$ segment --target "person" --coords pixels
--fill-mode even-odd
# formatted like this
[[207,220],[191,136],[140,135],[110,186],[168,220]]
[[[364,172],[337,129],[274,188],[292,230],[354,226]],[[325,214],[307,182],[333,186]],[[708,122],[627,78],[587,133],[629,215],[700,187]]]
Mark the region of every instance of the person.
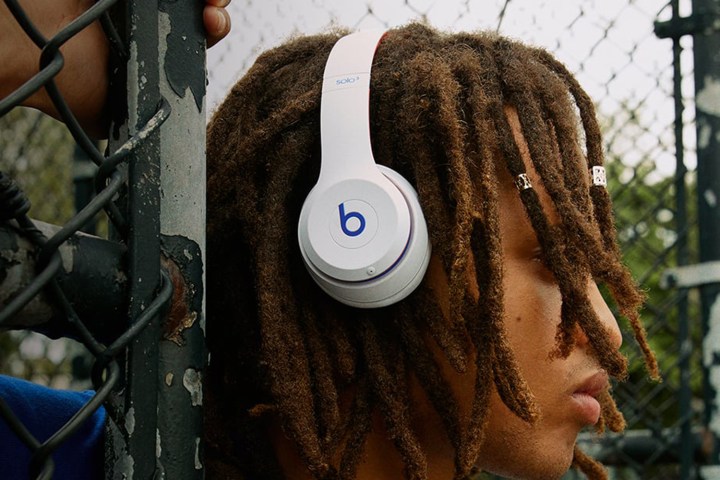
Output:
[[[35,383],[12,377],[0,375],[0,397],[9,407],[16,419],[20,419],[24,427],[39,441],[43,442],[49,439],[90,400],[94,392],[51,389]],[[54,468],[52,478],[61,480],[68,479],[88,480],[102,478],[103,458],[103,441],[107,415],[104,408],[100,408],[72,434],[53,451]],[[11,429],[10,425],[0,415],[0,460],[3,466],[3,478],[10,480],[24,480],[30,478],[31,451]]]
[[[577,435],[584,427],[621,431],[625,423],[610,394],[609,379],[624,380],[627,370],[619,325],[599,289],[604,286],[635,335],[652,377],[659,376],[638,312],[644,298],[623,264],[615,236],[610,198],[603,182],[602,140],[592,101],[565,67],[548,52],[492,33],[444,33],[419,23],[387,31],[376,50],[370,80],[370,135],[374,160],[399,172],[416,189],[432,247],[428,270],[418,288],[400,302],[377,309],[353,308],[330,298],[304,266],[297,233],[301,208],[321,169],[321,107],[323,72],[330,50],[347,31],[295,38],[262,54],[213,115],[208,129],[207,338],[211,356],[204,386],[206,468],[210,479],[465,479],[482,470],[511,478],[558,479],[573,464],[591,478],[606,478],[604,468],[577,448]],[[346,229],[352,233],[366,224],[360,222]]]
[[[64,57],[64,66],[55,79],[59,90],[83,128],[98,139],[107,135],[106,128],[108,121],[105,109],[109,82],[108,62],[109,54],[108,41],[100,24],[97,20],[67,41],[60,49]],[[22,29],[3,1],[0,6],[0,99],[4,98],[17,89],[39,71],[41,51]],[[96,0],[19,0],[19,4],[41,34],[49,39],[91,7]],[[226,36],[231,28],[231,20],[226,8],[230,0],[204,0],[203,22],[206,33],[206,46],[211,47]],[[37,109],[59,119],[59,115],[44,87],[23,101],[23,105]]]
[[303,202],[320,171],[320,106],[323,71],[330,50],[346,31],[298,38],[261,55],[214,115],[208,128],[207,332],[211,358],[204,383],[205,463],[208,478],[248,480],[286,478],[423,479],[466,478],[481,470],[517,478],[559,478],[573,463],[591,478],[602,478],[605,470],[576,447],[577,433],[586,426],[621,431],[624,422],[609,393],[608,378],[624,379],[627,367],[618,350],[622,339],[617,323],[598,287],[606,286],[643,350],[651,377],[658,373],[637,312],[644,298],[622,263],[613,228],[610,199],[601,179],[602,141],[592,102],[569,71],[547,52],[491,33],[442,33],[424,25],[412,24],[390,30],[377,47],[370,82],[370,129],[374,160],[399,172],[414,186],[426,221],[432,252],[427,271],[417,289],[396,304],[375,309],[354,308],[333,300],[314,282],[303,264],[296,233]]

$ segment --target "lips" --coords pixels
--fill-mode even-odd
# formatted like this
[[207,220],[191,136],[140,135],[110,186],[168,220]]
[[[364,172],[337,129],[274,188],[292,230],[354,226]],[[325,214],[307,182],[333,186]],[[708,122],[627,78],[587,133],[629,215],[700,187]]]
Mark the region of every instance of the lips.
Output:
[[599,420],[601,412],[601,406],[597,398],[609,388],[608,377],[607,373],[603,369],[587,378],[572,392],[571,397],[573,405],[583,423],[587,425],[595,425]]

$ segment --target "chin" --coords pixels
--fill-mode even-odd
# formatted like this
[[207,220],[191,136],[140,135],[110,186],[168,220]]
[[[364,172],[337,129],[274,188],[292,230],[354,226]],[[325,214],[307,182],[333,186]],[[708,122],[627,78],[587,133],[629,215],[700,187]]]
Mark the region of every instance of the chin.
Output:
[[507,479],[526,480],[554,480],[562,478],[565,473],[569,470],[572,462],[572,458],[567,462],[548,463],[528,465],[530,464],[522,465],[522,468],[498,469],[488,469],[483,471],[497,475]]
[[528,480],[552,480],[559,479],[571,468],[574,448],[555,448],[549,447],[541,450],[536,448],[530,449],[523,455],[519,456],[517,450],[503,461],[488,465],[477,465],[482,471],[500,476],[507,479]]

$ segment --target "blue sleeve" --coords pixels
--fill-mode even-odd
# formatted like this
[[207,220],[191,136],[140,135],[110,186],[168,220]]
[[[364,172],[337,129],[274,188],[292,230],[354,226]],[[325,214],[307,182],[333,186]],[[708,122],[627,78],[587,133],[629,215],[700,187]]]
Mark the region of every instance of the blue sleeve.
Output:
[[[56,390],[11,377],[0,375],[0,395],[29,431],[39,442],[43,442],[49,438],[87,402],[94,392],[88,391],[83,392]],[[53,456],[55,467],[54,480],[71,480],[99,479],[103,478],[103,438],[106,413],[102,407],[76,432],[56,450]],[[28,479],[28,467],[30,459],[30,451],[16,436],[2,416],[0,416],[0,478],[12,480]]]

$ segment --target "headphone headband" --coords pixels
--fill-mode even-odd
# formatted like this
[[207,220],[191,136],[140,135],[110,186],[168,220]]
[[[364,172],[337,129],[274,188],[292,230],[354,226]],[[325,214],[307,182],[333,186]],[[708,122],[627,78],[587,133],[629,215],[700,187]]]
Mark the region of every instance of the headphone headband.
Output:
[[382,30],[364,30],[343,37],[336,42],[327,60],[323,78],[321,109],[321,136],[322,158],[328,158],[332,161],[322,163],[319,182],[332,181],[342,178],[365,176],[368,170],[376,171],[371,148],[369,114],[369,98],[370,74],[374,55],[378,44],[386,32]]

